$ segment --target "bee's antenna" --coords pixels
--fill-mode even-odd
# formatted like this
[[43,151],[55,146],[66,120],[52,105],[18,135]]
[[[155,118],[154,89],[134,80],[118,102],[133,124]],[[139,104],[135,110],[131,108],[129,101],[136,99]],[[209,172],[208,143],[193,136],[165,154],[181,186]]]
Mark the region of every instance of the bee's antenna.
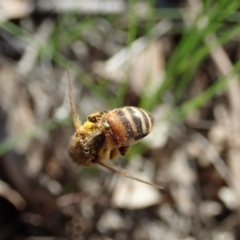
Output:
[[115,173],[116,173],[127,178],[129,178],[136,181],[141,182],[148,185],[161,189],[162,189],[164,188],[156,184],[152,183],[146,181],[136,177],[131,174],[131,173],[124,169],[119,166],[108,163],[103,162],[99,161],[98,164],[99,164]]
[[70,104],[71,112],[73,120],[74,126],[77,133],[82,126],[82,124],[79,118],[79,116],[76,111],[75,108],[73,101],[72,85],[71,82],[70,76],[69,65],[67,69],[68,85],[68,91]]

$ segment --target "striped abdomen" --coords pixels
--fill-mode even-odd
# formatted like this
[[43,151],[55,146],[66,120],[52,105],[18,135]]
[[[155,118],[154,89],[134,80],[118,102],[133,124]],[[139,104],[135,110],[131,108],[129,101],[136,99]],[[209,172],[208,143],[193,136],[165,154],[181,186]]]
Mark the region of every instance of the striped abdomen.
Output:
[[111,136],[115,144],[122,146],[128,146],[129,144],[142,138],[149,134],[153,126],[153,118],[151,114],[142,109],[134,107],[122,107],[124,108],[115,109],[106,113],[105,119],[110,128],[108,129]]

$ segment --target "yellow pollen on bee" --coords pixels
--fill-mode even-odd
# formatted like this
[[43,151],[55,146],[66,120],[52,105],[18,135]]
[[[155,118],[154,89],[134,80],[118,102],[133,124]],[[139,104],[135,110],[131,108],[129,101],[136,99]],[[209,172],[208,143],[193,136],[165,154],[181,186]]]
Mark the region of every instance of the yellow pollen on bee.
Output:
[[89,121],[86,121],[83,126],[83,127],[87,129],[92,130],[96,129],[96,124]]

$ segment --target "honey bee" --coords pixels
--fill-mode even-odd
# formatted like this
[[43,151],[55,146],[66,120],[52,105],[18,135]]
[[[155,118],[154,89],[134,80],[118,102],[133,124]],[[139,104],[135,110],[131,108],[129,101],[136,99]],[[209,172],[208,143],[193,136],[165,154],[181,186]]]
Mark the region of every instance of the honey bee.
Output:
[[106,161],[106,160],[115,158],[118,156],[124,156],[127,152],[131,143],[141,139],[150,133],[154,123],[152,115],[146,111],[140,108],[129,106],[111,110],[112,111],[99,111],[88,116],[86,121],[83,125],[75,109],[73,101],[72,87],[71,83],[69,70],[67,71],[68,77],[68,89],[71,112],[75,129],[75,132],[69,144],[69,154],[75,164],[89,166],[98,164],[120,175],[158,188],[163,188],[155,184],[148,182],[136,177],[126,170],[118,166]]

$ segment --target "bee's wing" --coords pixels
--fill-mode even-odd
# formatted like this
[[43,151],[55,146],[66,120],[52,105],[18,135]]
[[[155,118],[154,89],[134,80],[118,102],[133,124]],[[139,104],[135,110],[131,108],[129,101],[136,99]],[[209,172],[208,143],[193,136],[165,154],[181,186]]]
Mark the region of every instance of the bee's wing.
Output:
[[98,164],[99,164],[115,173],[116,173],[127,178],[129,178],[136,181],[141,182],[148,185],[161,189],[162,189],[164,188],[156,184],[152,183],[146,181],[136,177],[131,174],[131,173],[124,169],[119,166],[109,163],[103,162],[98,162]]
[[71,111],[72,116],[74,125],[76,132],[80,131],[80,130],[82,126],[82,124],[76,111],[75,108],[73,101],[73,99],[72,86],[70,77],[69,68],[67,69],[68,83],[68,89],[69,99],[70,103]]

